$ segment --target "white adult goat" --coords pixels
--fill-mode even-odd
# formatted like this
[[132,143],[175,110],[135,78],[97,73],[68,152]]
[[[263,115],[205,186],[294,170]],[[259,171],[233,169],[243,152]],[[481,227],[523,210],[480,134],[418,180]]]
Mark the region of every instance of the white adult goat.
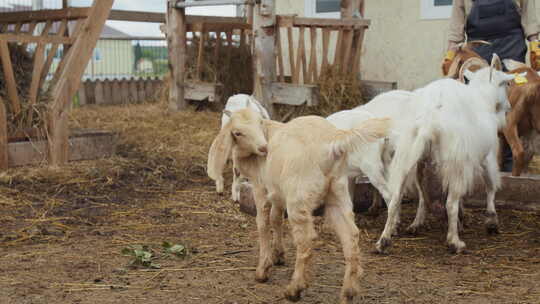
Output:
[[389,187],[392,194],[392,199],[389,205],[388,216],[385,228],[376,246],[379,252],[384,252],[391,244],[391,235],[399,218],[399,211],[404,187],[410,178],[415,175],[414,169],[419,162],[427,156],[437,165],[435,169],[444,189],[448,194],[446,205],[448,220],[448,228],[447,241],[451,250],[458,253],[465,249],[465,243],[458,238],[458,215],[460,200],[474,187],[475,177],[482,174],[487,190],[487,227],[489,232],[497,230],[498,222],[494,202],[495,193],[500,185],[500,179],[497,161],[498,138],[496,133],[503,128],[506,122],[505,115],[510,108],[507,96],[506,85],[515,77],[497,70],[501,65],[498,56],[494,55],[491,65],[474,73],[467,70],[464,75],[471,81],[468,86],[454,80],[446,79],[435,81],[418,91],[418,102],[422,103],[421,113],[414,123],[408,125],[399,137],[395,155],[392,161],[389,176]]
[[[302,290],[307,287],[305,272],[317,234],[314,227],[313,211],[324,201],[325,215],[334,227],[342,243],[346,262],[345,276],[341,294],[342,303],[349,303],[358,292],[361,272],[358,238],[359,233],[354,221],[352,206],[347,190],[348,174],[347,157],[363,145],[385,136],[389,126],[389,119],[378,119],[366,121],[350,131],[338,130],[323,118],[313,116],[297,118],[285,124],[264,120],[248,109],[233,112],[230,121],[219,134],[212,146],[209,157],[209,165],[214,166],[214,171],[218,171],[224,166],[223,153],[232,150],[233,158],[241,174],[249,179],[252,184],[257,211],[257,222],[260,244],[259,262],[256,272],[256,281],[263,282],[268,279],[269,270],[272,265],[282,262],[284,255],[282,240],[282,221],[285,208],[287,212],[297,250],[295,269],[291,282],[286,289],[285,296],[290,300],[299,301]],[[273,241],[271,236],[270,223],[274,229]]]
[[[264,119],[271,119],[266,109],[252,96],[244,94],[237,94],[232,96],[228,99],[223,112],[221,120],[221,131],[229,121],[231,114],[237,111],[248,108],[259,114]],[[234,158],[233,160],[233,180],[231,188],[232,198],[233,201],[238,201],[240,197],[240,183],[246,180],[240,176],[239,172],[235,168]],[[216,172],[211,170],[211,166],[207,166],[209,176],[216,182],[216,191],[221,194],[224,189],[224,184],[223,171]],[[231,155],[226,155],[228,159]]]

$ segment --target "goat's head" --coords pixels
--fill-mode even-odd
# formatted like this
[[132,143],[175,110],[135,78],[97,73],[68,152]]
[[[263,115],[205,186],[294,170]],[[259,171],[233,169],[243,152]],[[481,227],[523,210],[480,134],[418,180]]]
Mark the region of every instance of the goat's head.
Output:
[[458,79],[460,69],[465,62],[472,58],[476,58],[475,64],[477,63],[475,67],[469,68],[474,71],[475,70],[482,67],[488,66],[488,63],[477,53],[471,48],[475,46],[480,45],[491,44],[488,42],[479,40],[477,41],[463,42],[457,45],[454,58],[450,61],[445,61],[442,66],[442,71],[443,75],[454,79]]
[[265,129],[264,122],[259,113],[248,108],[232,112],[226,111],[223,113],[230,117],[229,122],[222,128],[220,132],[214,140],[211,146],[208,157],[208,173],[211,178],[215,179],[216,176],[221,176],[226,163],[230,156],[233,146],[235,147],[235,152],[238,157],[246,157],[253,155],[265,156],[267,153],[267,142],[265,134]]
[[474,88],[479,90],[483,90],[492,97],[489,101],[493,107],[494,111],[497,116],[498,124],[498,128],[500,129],[504,128],[506,121],[506,113],[510,111],[510,104],[508,100],[508,87],[510,82],[514,80],[514,75],[502,72],[502,64],[499,57],[494,53],[490,67],[486,67],[474,72],[470,71],[465,65],[463,74],[469,81],[469,85]]

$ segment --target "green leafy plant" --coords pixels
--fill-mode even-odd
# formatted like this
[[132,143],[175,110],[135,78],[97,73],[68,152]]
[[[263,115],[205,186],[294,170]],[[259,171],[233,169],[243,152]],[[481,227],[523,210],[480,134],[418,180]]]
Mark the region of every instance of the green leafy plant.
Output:
[[140,266],[149,268],[158,269],[162,266],[153,262],[155,258],[153,253],[149,247],[145,245],[132,245],[127,247],[122,250],[122,254],[125,256],[129,256],[133,258],[129,265],[134,266]]
[[172,244],[166,241],[162,242],[162,247],[165,253],[174,255],[178,257],[185,257],[187,254],[187,250],[185,246],[180,244]]

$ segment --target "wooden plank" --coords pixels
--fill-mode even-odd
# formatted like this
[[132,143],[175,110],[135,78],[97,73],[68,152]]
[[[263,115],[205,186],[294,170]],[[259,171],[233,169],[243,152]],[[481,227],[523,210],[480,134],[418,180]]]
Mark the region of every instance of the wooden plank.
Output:
[[329,29],[325,28],[322,29],[323,32],[322,37],[322,45],[323,49],[322,56],[321,73],[329,66],[328,55],[329,51],[330,39],[330,35],[331,33]]
[[214,62],[215,66],[217,66],[219,65],[220,53],[222,41],[221,34],[222,36],[222,32],[221,31],[217,31],[219,32],[216,32],[216,43],[214,53],[215,60]]
[[[96,159],[110,157],[114,155],[118,137],[115,133],[99,131],[83,131],[72,135],[69,139],[69,144],[70,148],[68,158],[69,161],[74,161]],[[9,167],[15,167],[38,164],[46,162],[47,148],[47,141],[43,140],[35,140],[31,141],[13,142],[8,144]]]
[[358,80],[361,66],[362,49],[365,32],[365,30],[364,29],[360,29],[359,31],[358,29],[357,37],[355,38],[356,42],[355,52],[352,65],[352,75],[355,77],[353,78]]
[[226,31],[227,47],[227,56],[226,63],[227,61],[227,66],[231,66],[232,59],[233,45],[233,36],[232,31],[228,31],[227,33]]
[[201,101],[206,99],[210,102],[221,102],[221,98],[219,94],[219,90],[221,86],[220,84],[201,82],[186,82],[186,94],[185,98],[189,100]]
[[127,79],[122,79],[119,83],[120,87],[121,97],[121,101],[120,103],[124,105],[130,103],[129,92],[129,84]]
[[98,105],[103,104],[107,102],[104,96],[104,82],[99,80],[95,82],[94,94],[95,96],[95,104]]
[[50,43],[71,44],[75,43],[73,39],[68,37],[50,36],[45,37],[43,36],[35,36],[28,34],[0,34],[0,41],[15,42],[27,44],[32,43],[40,43],[45,44]]
[[276,82],[272,84],[273,103],[280,104],[284,104],[288,105],[299,106],[305,104],[309,106],[316,106],[318,103],[319,89],[317,85],[309,85],[305,84],[303,85],[284,83],[280,83]]
[[254,9],[254,22],[253,26],[254,44],[254,55],[253,57],[255,69],[254,78],[256,82],[255,98],[261,102],[268,111],[271,118],[273,116],[274,110],[272,103],[272,84],[276,78],[276,67],[274,54],[275,50],[275,20],[276,8],[273,0],[260,0]]
[[308,27],[320,27],[332,29],[336,30],[340,28],[346,27],[353,28],[366,28],[370,26],[371,21],[367,19],[350,18],[336,19],[310,18],[299,17],[287,15],[281,15],[277,17],[277,22],[280,27],[286,27],[291,25],[291,24],[295,27],[305,26]]
[[27,23],[35,21],[36,22],[44,22],[50,20],[54,20],[58,21],[64,19],[73,20],[87,17],[90,11],[90,8],[83,7],[85,8],[74,8],[51,10],[28,11],[20,12],[14,12],[0,13],[0,23],[17,23],[15,22]]
[[8,93],[8,97],[11,104],[13,113],[17,116],[21,111],[21,105],[19,97],[11,59],[8,44],[4,41],[0,41],[0,57],[2,64],[4,75]]
[[[298,48],[297,48],[295,73],[296,73],[294,77],[297,81],[296,83],[300,83],[300,72],[303,71],[305,76],[306,72],[305,71],[305,57],[304,42],[305,38],[304,35],[305,31],[305,27],[300,27],[299,29],[298,42]],[[305,77],[304,75],[303,81],[305,82]]]
[[311,49],[310,62],[308,75],[309,83],[313,83],[317,82],[318,78],[318,74],[317,69],[318,65],[317,60],[317,28],[315,27],[311,27],[310,29],[311,43],[310,45]]
[[350,67],[353,62],[350,58],[351,56],[352,47],[353,39],[353,34],[354,34],[352,30],[345,30],[343,34],[342,54],[340,66],[340,70],[341,74],[345,76],[349,75],[349,73],[347,73],[348,67]]
[[277,64],[279,68],[278,80],[281,82],[285,82],[285,75],[283,58],[283,54],[281,38],[281,30],[278,26],[276,29],[276,43],[277,51],[276,49]]
[[292,27],[287,27],[288,44],[289,50],[290,71],[290,72],[292,79],[292,83],[294,83],[298,84],[299,80],[297,76],[297,72],[296,68],[294,50],[294,45],[293,38]]
[[[43,71],[45,60],[45,44],[39,43],[36,48],[34,52],[33,68],[32,77],[31,83],[29,91],[29,99],[28,118],[26,127],[30,129],[33,119],[34,111],[33,106],[37,103],[39,91],[41,87],[41,82],[40,82]],[[53,22],[49,20],[46,24],[42,31],[41,36],[47,36],[52,26]]]
[[129,81],[129,97],[130,103],[132,103],[134,104],[143,102],[143,100],[139,99],[138,91],[137,87],[137,83],[138,81],[139,83],[140,79],[136,79],[132,77]]
[[[158,13],[137,11],[111,10],[108,19],[109,20],[128,21],[137,22],[166,23],[166,14],[162,13]],[[228,17],[212,16],[208,16],[188,15],[186,19],[186,24],[205,23],[245,23],[242,17]]]
[[170,2],[173,0],[169,0],[167,19],[168,33],[176,33],[172,35],[167,35],[169,50],[169,59],[173,66],[171,73],[169,99],[169,109],[175,111],[186,109],[188,105],[185,99],[185,92],[184,87],[186,63],[186,21],[185,10],[173,8]]
[[0,97],[0,170],[7,170],[9,165],[8,164],[8,137],[6,108],[4,102]]
[[111,89],[112,87],[112,101],[111,99],[112,104],[117,105],[122,104],[122,97],[123,95],[120,90],[121,90],[121,87],[120,80],[116,79],[115,78],[112,82]]
[[50,164],[54,166],[64,164],[68,158],[68,148],[67,109],[79,87],[82,75],[91,57],[106,20],[114,1],[112,0],[94,0],[93,5],[83,26],[80,35],[77,36],[76,42],[70,49],[68,53],[66,65],[53,91],[53,102],[50,108],[49,119],[49,156]]
[[200,33],[199,40],[199,46],[198,52],[196,70],[196,79],[199,80],[201,79],[202,75],[204,60],[205,43],[206,39],[206,34],[204,31],[204,27]]
[[343,30],[341,27],[338,32],[338,37],[336,42],[336,46],[334,52],[334,58],[333,65],[335,66],[340,64],[341,59],[343,36]]
[[205,23],[201,23],[197,22],[192,24],[186,24],[186,28],[188,32],[192,31],[197,32],[201,32],[203,29],[209,32],[222,31],[245,30],[250,30],[251,26],[246,23],[209,23],[211,22]]

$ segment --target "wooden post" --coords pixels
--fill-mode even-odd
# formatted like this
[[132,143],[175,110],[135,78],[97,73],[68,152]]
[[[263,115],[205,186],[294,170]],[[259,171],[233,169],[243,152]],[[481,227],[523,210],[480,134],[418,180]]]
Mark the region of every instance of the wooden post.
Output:
[[184,2],[184,0],[176,1],[172,0],[168,0],[167,16],[166,20],[167,28],[167,37],[169,49],[169,56],[171,71],[169,99],[169,109],[175,111],[186,109],[188,105],[185,99],[185,72],[186,50],[186,24],[185,9],[178,9],[174,7],[174,4],[178,2]]
[[65,164],[68,160],[68,144],[69,134],[67,120],[67,111],[80,84],[83,73],[96,45],[103,27],[108,17],[113,4],[114,0],[94,0],[88,16],[80,33],[76,40],[75,44],[71,47],[67,56],[65,67],[61,74],[52,94],[53,102],[49,107],[48,114],[48,129],[49,157],[50,165],[55,166]]
[[6,109],[3,101],[0,97],[0,170],[8,170],[8,143],[7,126],[7,122]]
[[255,67],[254,69],[255,91],[255,96],[267,109],[272,118],[274,112],[272,98],[272,84],[276,79],[275,42],[275,23],[276,21],[274,0],[262,0],[254,7],[253,20],[254,46],[253,58]]

